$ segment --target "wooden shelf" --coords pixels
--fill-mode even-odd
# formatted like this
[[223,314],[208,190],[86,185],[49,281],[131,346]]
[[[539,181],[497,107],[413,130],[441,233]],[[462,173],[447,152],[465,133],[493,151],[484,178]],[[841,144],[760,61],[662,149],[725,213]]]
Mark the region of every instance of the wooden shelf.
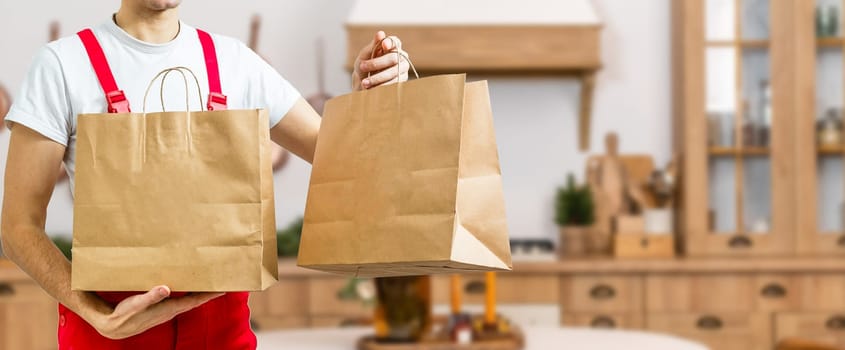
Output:
[[725,47],[740,46],[741,48],[760,49],[765,49],[769,47],[769,40],[759,39],[753,40],[742,40],[738,41],[734,40],[719,40],[707,41],[706,46],[721,46]]
[[845,146],[818,146],[817,150],[818,154],[823,155],[840,155],[845,154]]
[[482,11],[472,2],[452,1],[446,10],[440,6],[412,6],[412,11],[398,11],[390,6],[384,6],[382,1],[356,1],[346,21],[347,45],[346,67],[351,68],[361,48],[373,41],[373,33],[380,30],[399,37],[407,49],[416,68],[424,76],[433,74],[456,73],[505,74],[566,74],[578,78],[581,83],[580,105],[578,119],[578,146],[581,151],[588,151],[590,144],[590,127],[596,75],[602,66],[602,21],[591,0],[543,1],[545,12],[523,11],[526,6],[520,2],[506,1],[486,6]]
[[743,148],[729,147],[713,146],[709,147],[708,151],[711,156],[769,156],[769,148],[765,147],[741,147]]
[[845,44],[845,40],[841,37],[827,37],[823,38],[817,38],[816,42],[818,47],[830,48],[833,47],[841,47]]

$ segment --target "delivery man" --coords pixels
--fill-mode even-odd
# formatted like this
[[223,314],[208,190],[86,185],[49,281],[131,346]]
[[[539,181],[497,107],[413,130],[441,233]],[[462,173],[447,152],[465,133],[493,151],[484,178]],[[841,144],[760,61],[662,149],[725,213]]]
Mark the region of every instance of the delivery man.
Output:
[[[264,108],[269,111],[272,140],[308,162],[312,161],[321,118],[283,77],[242,43],[232,38],[208,34],[181,22],[178,17],[179,0],[122,0],[120,8],[113,17],[101,25],[49,44],[38,52],[6,121],[11,130],[2,213],[2,242],[5,253],[60,303],[58,336],[60,349],[255,349],[256,339],[250,328],[246,293],[194,293],[173,296],[167,286],[158,286],[145,293],[93,293],[70,290],[71,265],[45,234],[45,216],[59,166],[63,160],[73,185],[77,114],[90,113],[141,111],[144,89],[157,72],[169,67],[184,66],[194,71],[209,96],[207,107],[238,109]],[[354,66],[353,85],[356,91],[407,79],[408,64],[389,52],[401,49],[398,37],[386,41],[384,32],[378,32],[371,43],[362,48]],[[183,89],[166,89],[165,100],[184,101]],[[193,111],[207,106],[191,105]],[[147,105],[148,112],[158,104]]]

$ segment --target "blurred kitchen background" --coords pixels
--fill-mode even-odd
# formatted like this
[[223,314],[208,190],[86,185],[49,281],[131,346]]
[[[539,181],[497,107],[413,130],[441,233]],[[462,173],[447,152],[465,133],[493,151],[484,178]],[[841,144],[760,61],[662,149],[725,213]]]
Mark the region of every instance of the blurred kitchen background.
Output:
[[[471,80],[489,79],[500,154],[511,236],[521,238],[557,238],[557,228],[552,220],[554,191],[568,172],[582,173],[585,155],[577,149],[577,125],[580,85],[577,80],[560,76],[511,76],[469,75]],[[601,43],[603,68],[597,76],[593,113],[593,151],[603,150],[602,135],[611,129],[621,132],[623,152],[654,154],[659,164],[665,162],[671,153],[670,82],[670,31],[669,0],[626,1],[622,0],[601,0],[594,7],[605,23]],[[248,42],[252,15],[261,14],[261,26],[257,50],[306,97],[318,91],[317,39],[323,38],[325,45],[326,91],[334,96],[351,92],[351,74],[346,68],[346,34],[344,26],[355,1],[187,1],[179,7],[183,21],[212,32],[230,36]],[[107,21],[120,3],[46,1],[4,2],[0,6],[0,44],[4,63],[0,68],[0,80],[14,97],[37,49],[46,44],[50,21],[60,22],[62,36],[73,35],[80,29]],[[284,170],[276,173],[277,222],[281,227],[303,214],[310,170],[306,162],[293,158]],[[66,183],[56,188],[48,213],[47,232],[70,236],[72,225],[72,203]],[[394,5],[403,12],[414,13],[415,4],[400,2]],[[0,134],[2,144],[7,144],[8,132]],[[413,56],[414,46],[410,44],[404,48]],[[421,12],[434,6],[421,4]],[[422,70],[423,75],[438,74]],[[6,161],[4,151],[0,162]]]
[[[372,281],[345,278],[297,268],[294,260],[309,181],[310,165],[293,156],[275,172],[277,222],[280,254],[280,283],[250,300],[261,349],[597,349],[832,350],[845,348],[845,248],[843,165],[843,0],[438,0],[416,1],[356,0],[214,1],[185,0],[179,10],[184,22],[248,42],[307,98],[322,92],[335,97],[350,92],[349,42],[355,53],[374,27],[400,36],[422,76],[467,71],[469,80],[489,80],[514,262],[514,272]],[[34,0],[0,2],[0,82],[14,99],[34,54],[57,29],[63,37],[110,19],[119,2]],[[12,264],[0,258],[0,349],[55,349],[56,305]],[[66,181],[58,183],[49,207],[46,229],[61,245],[71,238],[73,204]],[[0,132],[0,146],[7,147],[9,131]]]

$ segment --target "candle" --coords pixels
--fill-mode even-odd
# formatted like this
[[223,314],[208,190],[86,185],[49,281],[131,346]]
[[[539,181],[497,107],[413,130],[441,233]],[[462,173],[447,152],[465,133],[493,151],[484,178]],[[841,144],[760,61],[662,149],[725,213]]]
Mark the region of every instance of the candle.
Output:
[[486,282],[485,305],[485,323],[489,325],[496,324],[496,277],[495,272],[486,272]]
[[454,316],[461,312],[461,279],[459,274],[455,274],[451,276],[451,312]]

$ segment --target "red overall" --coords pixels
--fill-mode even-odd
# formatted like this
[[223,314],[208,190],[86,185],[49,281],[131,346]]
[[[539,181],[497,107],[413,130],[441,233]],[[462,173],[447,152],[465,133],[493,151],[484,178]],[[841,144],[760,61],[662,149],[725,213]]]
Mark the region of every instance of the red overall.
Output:
[[[59,305],[59,317],[58,340],[60,350],[174,349],[183,350],[206,349],[236,350],[257,348],[257,341],[249,325],[248,292],[236,292],[219,297],[199,307],[179,315],[173,319],[135,336],[120,340],[112,340],[104,337],[80,317],[62,305]],[[130,113],[128,101],[123,92],[117,86],[101,47],[92,32],[87,29],[77,33],[84,45],[99,81],[105,93],[109,113]],[[226,96],[222,94],[214,44],[209,34],[197,29],[204,53],[209,85],[208,110],[226,110]],[[130,292],[102,292],[97,294],[103,299],[113,305],[128,297],[140,293]],[[172,293],[171,298],[181,297],[186,293]]]

